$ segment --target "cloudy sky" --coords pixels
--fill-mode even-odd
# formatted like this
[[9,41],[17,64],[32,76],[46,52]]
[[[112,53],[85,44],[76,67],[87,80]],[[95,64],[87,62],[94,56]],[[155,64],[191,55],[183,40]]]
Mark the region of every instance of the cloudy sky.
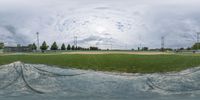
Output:
[[161,36],[165,37],[165,47],[179,48],[191,46],[196,40],[196,32],[200,32],[200,1],[198,0],[135,0],[0,0],[0,42],[4,42],[8,45],[12,45],[21,44],[26,45],[30,43],[36,42],[36,32],[40,32],[40,43],[45,40],[50,44],[55,40],[59,45],[62,43],[73,44],[74,36],[78,36],[78,45],[86,47],[91,46],[98,46],[102,48],[110,48],[112,43],[112,47],[118,49],[125,49],[136,48],[139,46],[147,46],[151,48],[160,48],[161,42]]

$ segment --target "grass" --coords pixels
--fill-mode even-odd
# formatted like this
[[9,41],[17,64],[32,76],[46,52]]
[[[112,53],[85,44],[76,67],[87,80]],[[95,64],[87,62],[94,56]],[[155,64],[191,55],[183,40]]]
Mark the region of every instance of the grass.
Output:
[[44,54],[46,55],[34,54],[27,55],[25,54],[22,54],[18,55],[6,55],[0,56],[0,65],[11,63],[15,61],[21,61],[27,63],[42,64],[55,65],[64,68],[68,68],[89,69],[103,71],[125,72],[132,73],[146,73],[161,72],[180,71],[188,68],[195,67],[200,65],[200,55],[187,54],[185,55],[180,54],[160,55],[143,55],[123,54],[56,54],[52,55]]

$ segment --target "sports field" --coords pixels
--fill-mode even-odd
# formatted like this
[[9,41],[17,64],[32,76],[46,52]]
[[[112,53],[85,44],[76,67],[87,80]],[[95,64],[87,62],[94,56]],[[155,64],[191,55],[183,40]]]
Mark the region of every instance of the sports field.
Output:
[[0,54],[0,65],[11,63],[17,61],[28,63],[40,64],[55,65],[59,67],[66,68],[74,68],[90,70],[107,71],[117,72],[138,73],[144,73],[163,72],[180,71],[188,68],[200,66],[200,55],[198,54],[176,54],[172,53],[152,52],[142,52],[120,51],[108,51],[90,52],[83,51],[79,52],[67,52],[35,53],[20,53]]

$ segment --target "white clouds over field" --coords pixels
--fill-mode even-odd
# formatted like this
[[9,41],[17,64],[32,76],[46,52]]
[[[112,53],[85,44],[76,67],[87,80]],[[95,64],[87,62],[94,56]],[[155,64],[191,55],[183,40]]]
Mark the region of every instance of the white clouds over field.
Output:
[[165,1],[155,0],[0,0],[0,41],[4,41],[8,45],[13,45],[19,43],[25,45],[29,43],[36,42],[36,32],[40,32],[40,40],[42,41],[46,40],[49,44],[56,40],[60,44],[64,42],[67,43],[73,43],[73,38],[75,35],[78,36],[78,44],[82,46],[87,46],[91,45],[95,46],[99,46],[103,48],[108,48],[112,42],[114,48],[120,48],[122,49],[128,47],[133,48],[137,48],[141,43],[143,47],[144,46],[155,47],[160,47],[160,40],[161,36],[165,36],[166,46],[169,47],[185,47],[189,46],[195,42],[196,32],[200,31],[200,11],[198,10],[200,7],[200,2],[197,0],[169,0]]

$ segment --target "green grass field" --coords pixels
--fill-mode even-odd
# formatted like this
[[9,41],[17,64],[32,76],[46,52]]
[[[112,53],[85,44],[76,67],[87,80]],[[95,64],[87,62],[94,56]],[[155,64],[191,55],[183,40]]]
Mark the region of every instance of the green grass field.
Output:
[[200,66],[200,55],[196,54],[184,54],[186,55],[180,54],[169,54],[161,55],[163,54],[155,55],[147,55],[127,54],[61,54],[57,53],[55,54],[25,54],[1,55],[0,58],[0,65],[11,63],[17,61],[21,61],[27,63],[42,64],[55,65],[59,67],[66,68],[90,69],[94,70],[103,71],[105,71],[124,72],[133,73],[146,73],[161,72],[180,71],[188,68]]

